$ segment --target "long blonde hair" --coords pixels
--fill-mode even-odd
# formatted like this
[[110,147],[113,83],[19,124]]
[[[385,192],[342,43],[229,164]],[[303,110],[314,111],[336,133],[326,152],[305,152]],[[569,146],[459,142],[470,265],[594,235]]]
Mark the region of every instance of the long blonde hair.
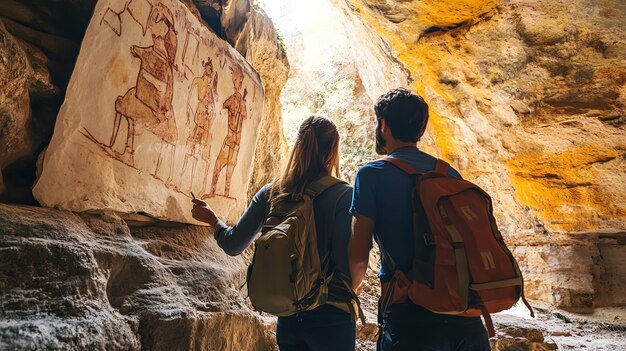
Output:
[[285,170],[281,178],[274,182],[274,192],[280,196],[289,196],[294,200],[302,199],[306,187],[312,182],[324,175],[339,176],[339,134],[336,126],[330,119],[314,115],[304,120],[299,129],[296,141]]

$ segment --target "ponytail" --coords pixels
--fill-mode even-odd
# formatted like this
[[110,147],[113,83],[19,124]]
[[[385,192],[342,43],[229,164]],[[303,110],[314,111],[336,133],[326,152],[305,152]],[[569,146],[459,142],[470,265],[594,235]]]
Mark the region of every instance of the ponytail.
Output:
[[289,196],[294,200],[299,200],[303,197],[306,187],[312,182],[316,180],[323,175],[328,174],[338,174],[338,150],[339,136],[336,127],[333,122],[326,118],[315,116],[311,116],[305,120],[299,128],[297,140],[292,151],[286,168],[281,178],[278,182],[278,192],[284,196]]

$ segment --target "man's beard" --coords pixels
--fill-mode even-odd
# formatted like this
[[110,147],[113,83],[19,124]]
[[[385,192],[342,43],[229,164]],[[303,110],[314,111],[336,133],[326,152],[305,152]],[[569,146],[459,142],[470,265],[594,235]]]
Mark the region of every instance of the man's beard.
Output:
[[376,142],[376,147],[375,149],[377,154],[382,155],[386,155],[387,153],[385,149],[386,143],[384,139],[381,131],[380,124],[378,124],[376,128],[375,136]]

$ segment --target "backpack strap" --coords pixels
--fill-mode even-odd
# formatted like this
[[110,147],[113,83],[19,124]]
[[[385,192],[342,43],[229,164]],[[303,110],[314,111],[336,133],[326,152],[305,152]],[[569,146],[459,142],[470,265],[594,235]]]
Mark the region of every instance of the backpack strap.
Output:
[[309,196],[313,199],[318,196],[326,190],[331,187],[341,183],[348,184],[344,181],[331,176],[325,176],[311,183],[307,186],[305,190],[305,194]]
[[[394,273],[392,279],[388,282],[389,284],[387,289],[379,301],[379,312],[378,316],[379,328],[381,328],[384,323],[384,314],[391,301],[391,299],[396,282],[398,278],[397,265],[395,261],[383,246],[380,241],[378,244],[383,260],[387,261],[387,263],[391,265],[391,268]],[[378,160],[383,161],[391,164],[408,174],[414,176],[420,176],[429,172],[421,172],[417,170],[407,162],[401,159],[387,156]],[[449,165],[444,160],[437,159],[434,171],[433,172],[438,174],[447,175]]]
[[436,164],[434,171],[434,173],[442,175],[447,176],[449,165],[448,163],[440,159],[437,159]]
[[380,161],[383,161],[392,164],[406,173],[410,175],[418,175],[423,173],[419,172],[408,163],[398,158],[391,157],[387,156],[388,157],[381,158]]
[[348,308],[350,312],[355,319],[360,319],[363,325],[366,325],[367,321],[363,311],[361,307],[360,301],[358,297],[352,289],[349,283],[343,277],[338,277],[341,282],[343,283],[350,295],[351,301],[347,302]]
[[[312,200],[314,199],[326,190],[338,184],[347,184],[346,182],[337,178],[330,176],[323,176],[323,177],[311,183],[307,186],[305,190],[305,194]],[[330,260],[330,253],[333,249],[329,247],[329,253],[328,257],[323,261],[325,262],[320,262],[321,266],[327,268],[323,270],[324,274],[328,273],[329,266],[326,266],[326,260]],[[335,206],[339,202],[339,198],[338,198]]]
[[[383,161],[391,164],[395,166],[403,171],[408,174],[417,176],[423,174],[423,172],[419,172],[408,163],[398,158],[390,157],[388,156],[383,158],[379,159],[379,161]],[[378,244],[383,259],[387,261],[391,265],[392,271],[396,271],[397,265],[393,259],[388,253],[383,246],[380,241]]]
[[[308,196],[311,200],[318,196],[323,192],[329,188],[335,185],[342,183],[349,184],[342,180],[335,178],[331,176],[324,176],[317,180],[310,183],[305,189],[304,194]],[[287,198],[289,198],[288,194],[283,194],[271,197],[270,205],[267,212],[266,218],[268,218],[271,214],[275,213],[275,204]]]
[[[398,158],[391,157],[387,156],[388,157],[381,158],[379,161],[387,162],[393,165],[402,170],[406,173],[410,175],[418,175],[426,173],[424,172],[419,172],[408,163]],[[449,164],[441,159],[437,159],[435,167],[433,171],[434,173],[446,176],[449,168]]]

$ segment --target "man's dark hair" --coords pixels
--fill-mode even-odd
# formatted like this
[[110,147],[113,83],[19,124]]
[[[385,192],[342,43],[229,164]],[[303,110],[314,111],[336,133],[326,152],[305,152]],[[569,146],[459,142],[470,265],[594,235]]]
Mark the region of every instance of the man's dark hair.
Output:
[[386,123],[389,127],[394,138],[406,142],[417,142],[424,132],[428,119],[428,106],[424,99],[408,90],[403,88],[398,88],[381,95],[375,105],[375,111],[377,119],[384,119]]

